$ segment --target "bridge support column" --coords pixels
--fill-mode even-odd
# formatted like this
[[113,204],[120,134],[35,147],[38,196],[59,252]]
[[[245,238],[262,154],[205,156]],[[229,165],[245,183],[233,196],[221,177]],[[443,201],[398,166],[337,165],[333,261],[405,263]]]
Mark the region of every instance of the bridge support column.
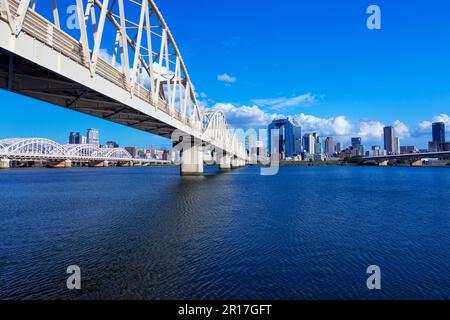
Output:
[[381,162],[377,165],[382,166],[388,166],[388,160],[385,160]]
[[72,167],[72,161],[70,160],[65,160],[63,161],[52,161],[47,163],[47,167],[52,168],[68,168]]
[[10,160],[8,159],[0,159],[0,169],[5,169],[10,168]]
[[411,166],[415,167],[418,166],[423,166],[423,160],[421,159],[417,160],[411,162]]
[[201,144],[195,144],[188,147],[188,143],[180,153],[181,160],[180,169],[180,174],[184,176],[201,175],[203,174],[203,148]]
[[232,168],[236,168],[240,167],[240,160],[237,158],[233,157],[231,165],[232,165]]
[[231,169],[231,155],[227,154],[229,153],[225,153],[220,157],[219,166],[221,170],[227,170]]
[[216,165],[219,164],[218,154],[219,153],[214,150],[212,153],[212,160]]
[[90,162],[89,165],[91,167],[107,167],[109,166],[109,162],[107,161],[92,161],[94,162]]

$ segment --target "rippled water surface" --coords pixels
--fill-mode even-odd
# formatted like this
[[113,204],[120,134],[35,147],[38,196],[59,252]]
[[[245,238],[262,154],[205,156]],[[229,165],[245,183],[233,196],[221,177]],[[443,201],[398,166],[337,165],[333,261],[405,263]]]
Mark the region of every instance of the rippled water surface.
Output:
[[[0,299],[23,298],[76,299],[82,298],[155,299],[407,299],[450,299],[450,168],[311,167],[285,168],[276,176],[260,176],[258,167],[250,167],[219,174],[208,168],[209,174],[203,177],[180,177],[177,166],[160,168],[23,169],[0,171]],[[66,290],[66,267],[79,264],[82,274],[82,291]],[[382,291],[369,291],[366,286],[366,268],[373,264],[381,266]]]

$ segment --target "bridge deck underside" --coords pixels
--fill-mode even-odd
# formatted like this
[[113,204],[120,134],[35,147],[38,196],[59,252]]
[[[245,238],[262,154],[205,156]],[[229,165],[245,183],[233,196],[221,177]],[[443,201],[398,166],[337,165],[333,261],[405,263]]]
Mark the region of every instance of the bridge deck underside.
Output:
[[[140,130],[158,135],[163,137],[170,138],[171,134],[175,129],[167,124],[149,116],[135,109],[118,102],[108,97],[71,80],[63,77],[38,65],[0,49],[0,88],[7,89],[14,92],[51,103],[66,108],[114,122]],[[12,64],[12,70],[9,69]]]

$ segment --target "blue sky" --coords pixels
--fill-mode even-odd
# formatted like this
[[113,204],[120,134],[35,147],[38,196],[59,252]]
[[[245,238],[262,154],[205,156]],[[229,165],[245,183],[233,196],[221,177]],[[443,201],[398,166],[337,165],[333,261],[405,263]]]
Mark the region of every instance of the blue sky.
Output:
[[[297,117],[305,131],[318,131],[323,135],[333,135],[346,144],[350,136],[362,135],[366,145],[379,144],[382,125],[395,125],[402,140],[402,145],[411,143],[423,148],[430,137],[429,121],[445,120],[450,130],[450,37],[450,2],[441,0],[347,1],[242,0],[212,1],[201,0],[183,1],[156,1],[170,27],[183,56],[203,106],[221,109],[227,112],[231,123],[236,126],[249,125],[264,126],[275,115]],[[145,133],[0,90],[0,99],[3,110],[0,120],[0,138],[22,136],[38,136],[65,142],[70,131],[95,127],[100,129],[102,142],[113,139],[123,145],[151,146],[170,145],[169,141]],[[369,30],[366,26],[366,8],[372,4],[379,5],[382,13],[382,30]]]

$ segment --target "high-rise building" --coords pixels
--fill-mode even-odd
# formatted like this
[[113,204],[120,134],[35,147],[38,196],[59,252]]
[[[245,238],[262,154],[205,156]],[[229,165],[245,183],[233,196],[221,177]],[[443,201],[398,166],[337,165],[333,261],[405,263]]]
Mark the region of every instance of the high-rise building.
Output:
[[293,157],[301,154],[302,145],[301,136],[301,129],[297,122],[291,118],[283,119],[274,120],[268,127],[268,144],[269,152],[271,153],[275,150],[272,150],[272,130],[279,130],[279,148],[278,152],[280,156],[280,159],[284,159],[288,157]]
[[89,128],[87,131],[87,142],[88,144],[99,145],[99,130],[97,129]]
[[303,143],[304,151],[310,154],[311,155],[315,153],[315,145],[316,141],[315,137],[311,134],[305,134],[303,137]]
[[333,137],[327,137],[325,141],[325,153],[329,155],[333,155],[335,152],[335,146]]
[[384,148],[387,154],[389,155],[394,154],[394,148],[395,144],[394,137],[394,128],[390,126],[386,126],[388,127],[384,127]]
[[432,140],[436,145],[437,150],[435,151],[444,151],[445,135],[445,123],[443,122],[437,122],[432,124]]
[[339,141],[337,144],[336,142],[336,153],[340,154],[342,151],[342,145]]
[[358,147],[362,145],[362,141],[361,137],[355,137],[351,138],[351,143],[353,148]]
[[259,140],[255,142],[253,147],[251,149],[251,154],[257,157],[255,158],[257,159],[263,159],[267,154],[266,150],[265,150],[263,141]]
[[71,132],[69,136],[69,144],[83,144],[83,136],[78,132]]
[[372,146],[370,151],[369,154],[371,156],[379,156],[381,155],[380,150],[381,150],[380,146]]
[[355,137],[351,138],[351,143],[353,150],[354,155],[359,156],[363,156],[364,154],[364,148],[362,144],[362,140],[361,137]]
[[69,144],[78,144],[76,143],[76,139],[77,133],[79,137],[79,133],[75,132],[70,132],[69,139]]
[[322,153],[322,144],[319,139],[319,142],[316,140],[314,148],[314,152],[315,150],[314,154],[319,155],[323,154]]
[[394,154],[400,154],[400,139],[397,137],[395,137],[394,142]]
[[249,157],[249,161],[253,163],[253,162],[257,161],[257,152],[256,154],[257,148],[256,149],[257,136],[256,131],[250,131],[245,137],[245,149]]
[[315,141],[314,144],[314,154],[317,155],[321,155],[322,153],[322,140],[320,136],[317,132],[314,132],[312,135]]

